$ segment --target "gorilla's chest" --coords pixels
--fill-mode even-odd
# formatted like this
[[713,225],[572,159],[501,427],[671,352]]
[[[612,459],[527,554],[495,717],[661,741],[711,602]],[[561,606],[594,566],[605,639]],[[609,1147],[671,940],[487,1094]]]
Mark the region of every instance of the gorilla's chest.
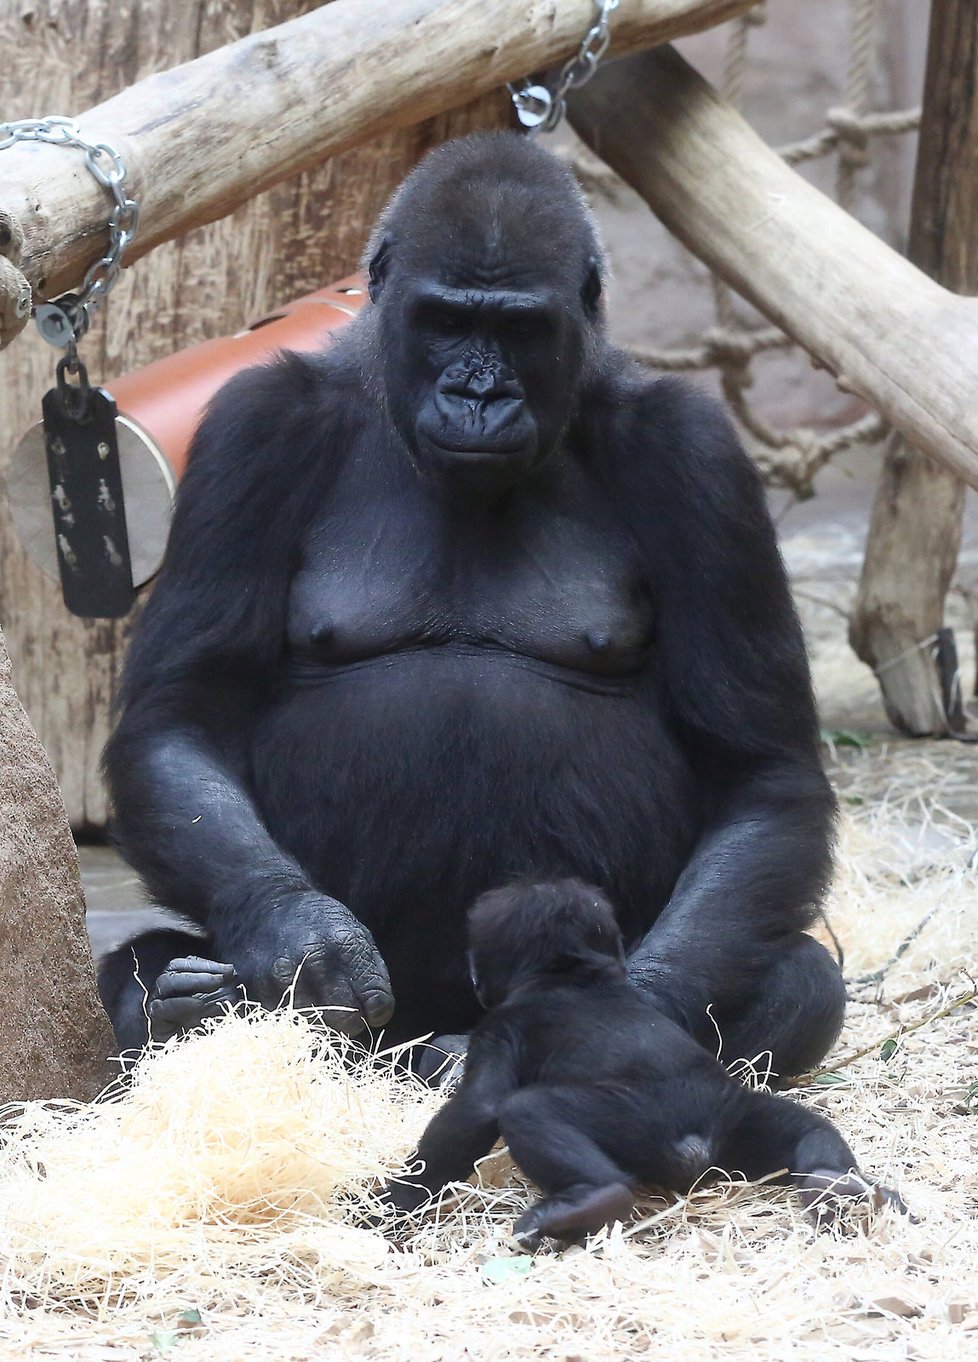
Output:
[[530,504],[511,513],[453,518],[411,496],[377,501],[355,521],[335,516],[324,517],[307,541],[303,562],[291,585],[288,629],[290,649],[297,661],[332,669],[412,649],[459,646],[497,649],[560,666],[605,675],[625,675],[636,670],[645,658],[653,632],[652,590],[627,532],[600,499],[559,510]]

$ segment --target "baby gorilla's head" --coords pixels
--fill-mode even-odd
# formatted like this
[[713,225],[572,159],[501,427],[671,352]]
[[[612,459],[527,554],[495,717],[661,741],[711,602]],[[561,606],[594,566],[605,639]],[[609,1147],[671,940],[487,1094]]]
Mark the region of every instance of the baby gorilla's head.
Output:
[[486,1008],[500,1004],[517,986],[533,979],[571,977],[624,977],[624,952],[621,934],[611,904],[600,890],[577,879],[533,883],[520,882],[480,895],[469,913],[469,962],[472,981],[481,1004]]

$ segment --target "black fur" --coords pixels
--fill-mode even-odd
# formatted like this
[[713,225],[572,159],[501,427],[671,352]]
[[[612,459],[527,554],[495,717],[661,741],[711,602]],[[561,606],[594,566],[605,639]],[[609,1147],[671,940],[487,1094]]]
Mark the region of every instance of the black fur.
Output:
[[824,1117],[785,1098],[747,1090],[628,980],[615,914],[599,890],[572,880],[494,890],[479,898],[470,916],[471,968],[477,992],[493,1008],[473,1032],[461,1082],[428,1127],[410,1164],[420,1168],[387,1189],[395,1209],[414,1210],[450,1182],[464,1179],[501,1135],[515,1161],[546,1194],[517,1221],[516,1236],[531,1247],[544,1236],[573,1240],[629,1214],[639,1183],[684,1192],[711,1170],[739,1171],[750,1179],[769,1177],[798,1186],[806,1205],[822,1203],[830,1183],[839,1195],[902,1204],[895,1193],[866,1182],[842,1136]]
[[[368,252],[373,301],[321,357],[290,356],[240,375],[218,395],[199,430],[179,496],[167,559],[131,645],[117,728],[105,754],[119,845],[155,896],[196,923],[200,937],[174,936],[171,954],[231,963],[250,994],[274,1006],[298,969],[297,1002],[332,1005],[346,1030],[389,1022],[389,1039],[468,1030],[478,1018],[465,967],[465,911],[479,893],[522,875],[594,881],[616,904],[635,983],[694,1035],[712,1044],[710,1005],[732,1055],[772,1050],[776,1070],[789,1074],[818,1060],[838,1033],[845,1001],[840,974],[827,953],[806,934],[829,873],[833,799],[821,770],[807,661],[759,480],[718,407],[676,381],[655,382],[605,342],[600,305],[601,250],[570,173],[536,144],[493,134],[439,147],[407,181],[378,225]],[[146,1034],[128,945],[105,961],[101,983],[123,1045],[141,1044]],[[169,992],[154,1009],[162,1033],[188,1017]],[[142,971],[153,996],[161,945],[155,937]]]

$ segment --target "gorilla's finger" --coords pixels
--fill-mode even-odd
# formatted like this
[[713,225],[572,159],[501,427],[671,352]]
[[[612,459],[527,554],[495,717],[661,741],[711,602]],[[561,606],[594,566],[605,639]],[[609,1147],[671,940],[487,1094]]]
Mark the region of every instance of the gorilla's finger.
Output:
[[351,984],[364,1017],[370,1026],[381,1026],[390,1020],[394,1010],[395,1002],[386,965],[376,948],[369,941],[359,940],[345,956]]
[[395,1009],[395,1001],[389,983],[385,986],[378,985],[364,991],[360,995],[361,1011],[368,1025],[372,1027],[379,1027],[385,1025],[391,1018]]
[[351,1037],[359,1035],[366,1028],[366,1023],[360,1011],[355,1007],[351,1009],[328,1007],[317,1009],[317,1014],[322,1024],[339,1033]]
[[215,975],[222,979],[229,978],[235,974],[235,969],[233,965],[196,956],[175,958],[169,962],[166,972],[193,973],[205,973]]
[[160,1039],[179,1030],[191,1029],[207,1018],[218,1015],[225,1005],[237,1003],[241,997],[240,987],[228,985],[221,988],[203,993],[156,997],[150,1000],[147,1009],[154,1037]]
[[227,975],[204,971],[194,973],[188,972],[177,972],[169,969],[157,979],[154,991],[159,998],[208,994],[220,989]]
[[342,976],[324,974],[305,967],[298,973],[292,993],[294,1007],[314,1011],[321,1024],[348,1036],[355,1036],[364,1030],[366,1023],[347,979]]

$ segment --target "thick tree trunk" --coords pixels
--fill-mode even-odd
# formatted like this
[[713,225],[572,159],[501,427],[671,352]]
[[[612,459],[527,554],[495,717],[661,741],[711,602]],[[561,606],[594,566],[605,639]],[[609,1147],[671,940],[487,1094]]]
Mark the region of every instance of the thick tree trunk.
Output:
[[[945,598],[955,567],[960,542],[965,486],[953,473],[923,456],[898,434],[889,441],[872,515],[861,582],[850,625],[850,642],[861,659],[876,669],[888,717],[897,728],[916,737],[959,729],[962,721],[953,697],[956,660],[950,635],[938,651],[931,642],[943,627]],[[933,0],[921,131],[914,188],[909,256],[915,264],[951,291],[972,295],[978,292],[978,21],[972,0]]]
[[[326,285],[354,269],[371,222],[399,180],[432,144],[479,127],[508,125],[509,97],[497,91],[461,109],[376,139],[266,192],[225,219],[159,248],[137,269],[124,271],[106,309],[80,347],[92,379],[111,387],[112,378],[198,340],[233,332],[287,299]],[[317,8],[317,0],[185,0],[177,5],[141,0],[122,6],[110,0],[41,0],[27,7],[18,0],[0,0],[0,106],[6,119],[82,111],[106,99],[138,79]],[[107,806],[97,763],[110,727],[110,703],[132,619],[120,623],[84,622],[66,614],[58,588],[29,561],[13,531],[4,499],[0,496],[0,609],[24,704],[57,771],[71,823],[78,829],[102,828]],[[31,329],[0,357],[0,477],[19,436],[39,418],[41,395],[52,385],[56,355]],[[73,165],[77,153],[54,151]],[[0,153],[0,181],[4,176],[6,151]],[[245,117],[246,95],[236,105]],[[317,91],[304,95],[315,104]]]
[[76,853],[53,770],[13,690],[9,660],[0,632],[0,1001],[0,1103],[40,1098],[91,1099],[109,1079],[108,1058],[114,1045],[111,1029],[97,997],[93,961],[85,928],[84,905]]

